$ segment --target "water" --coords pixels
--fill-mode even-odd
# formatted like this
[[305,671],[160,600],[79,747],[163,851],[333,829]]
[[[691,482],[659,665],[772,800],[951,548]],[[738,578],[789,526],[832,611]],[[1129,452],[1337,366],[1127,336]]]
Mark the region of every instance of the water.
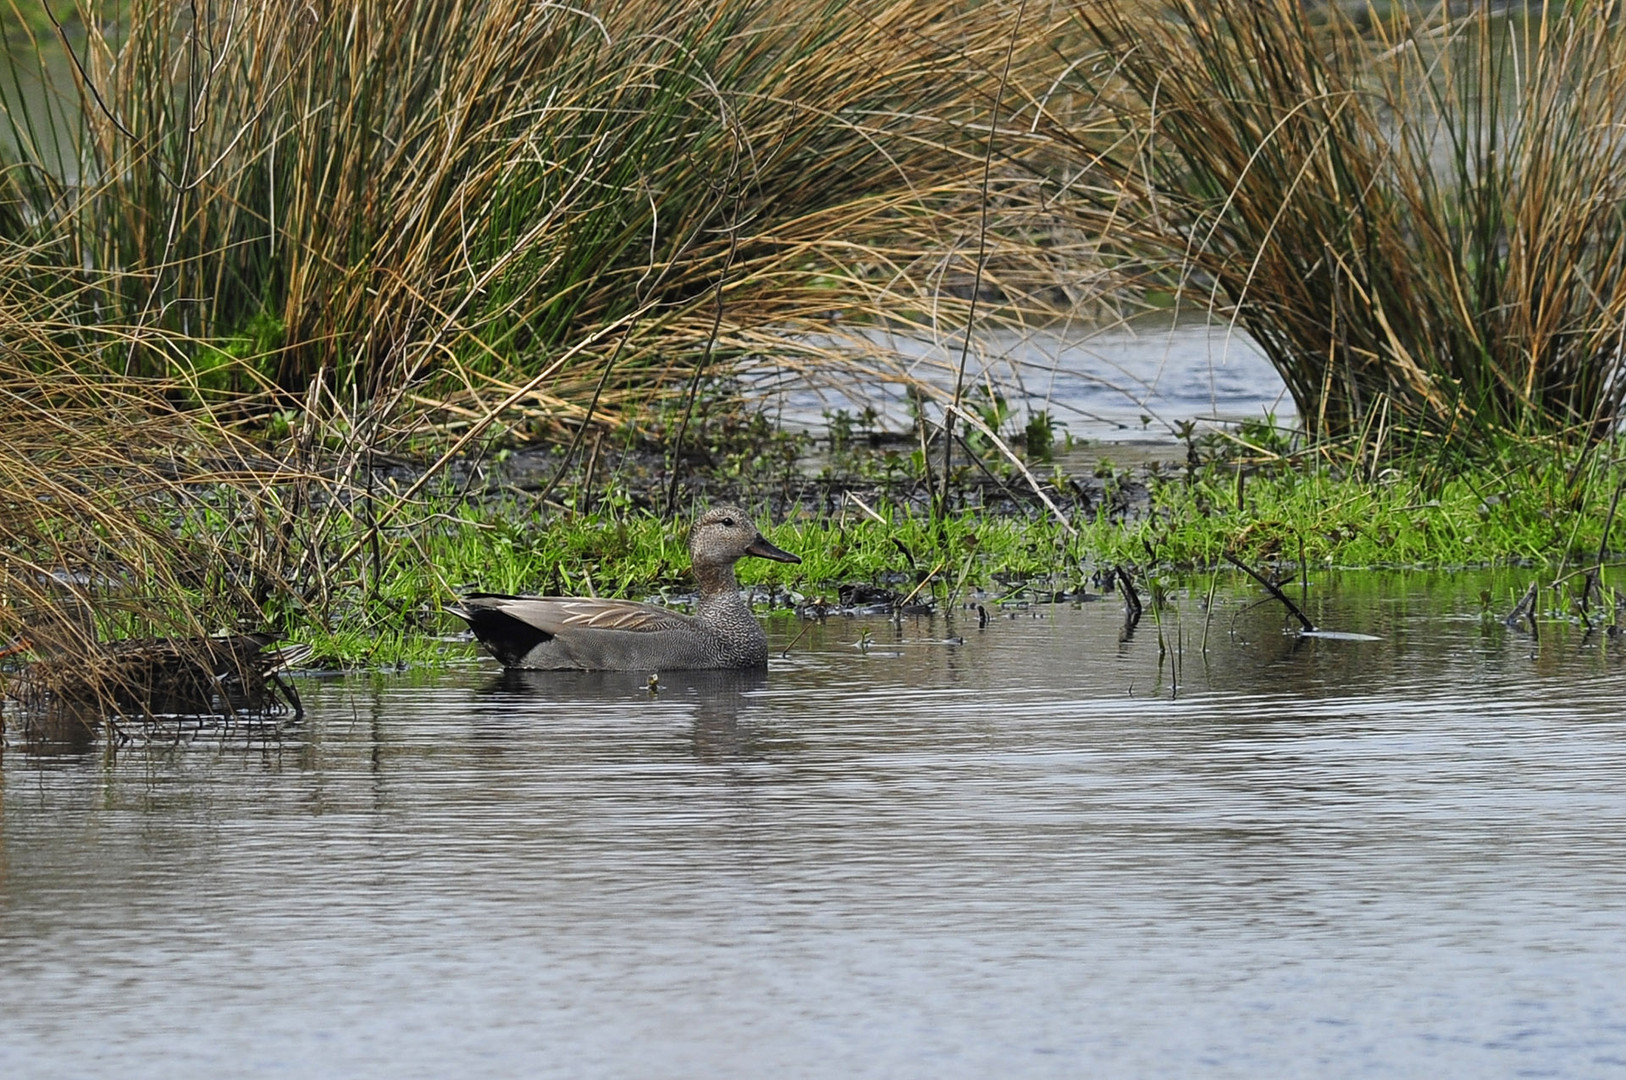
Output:
[[1511,596],[1523,581],[1361,574],[1319,582],[1309,605],[1318,624],[1382,640],[1294,642],[1251,592],[1223,598],[1206,628],[1193,595],[1164,616],[1165,660],[1150,618],[1125,641],[1115,603],[1046,606],[960,620],[773,622],[775,641],[796,644],[762,679],[668,675],[652,698],[641,675],[503,676],[479,661],[446,672],[302,679],[308,720],[276,742],[204,736],[179,744],[45,755],[10,741],[0,776],[0,1072],[7,1076],[975,1077],[1608,1076],[1626,1069],[1626,717],[1621,646],[1549,623],[1539,644],[1478,617],[1480,588]]
[[[1079,439],[1115,443],[1156,440],[1166,448],[1183,421],[1228,423],[1271,416],[1290,427],[1297,413],[1283,382],[1253,339],[1242,328],[1227,323],[1156,315],[1124,323],[1094,324],[1082,322],[1037,327],[1025,334],[1003,331],[978,334],[968,357],[963,389],[967,402],[975,408],[996,394],[1008,401],[1016,429],[1035,411],[1044,410],[1063,432]],[[907,431],[912,422],[905,385],[921,381],[951,395],[962,350],[959,333],[932,340],[876,331],[824,345],[863,356],[862,371],[815,372],[788,380],[776,367],[763,372],[769,405],[787,426],[824,430],[826,413],[845,410],[856,417],[866,406],[875,410],[880,428]]]

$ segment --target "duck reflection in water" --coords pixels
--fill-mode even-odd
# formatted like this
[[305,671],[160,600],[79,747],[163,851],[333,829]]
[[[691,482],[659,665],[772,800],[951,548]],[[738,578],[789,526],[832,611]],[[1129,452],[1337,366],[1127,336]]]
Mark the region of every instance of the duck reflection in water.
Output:
[[644,672],[544,672],[509,668],[491,680],[482,690],[495,697],[510,697],[525,710],[566,715],[577,713],[583,705],[623,705],[615,722],[635,722],[674,707],[692,709],[694,753],[701,761],[723,761],[762,757],[766,734],[756,723],[740,721],[754,694],[767,687],[768,675],[763,669],[678,671],[655,674]]

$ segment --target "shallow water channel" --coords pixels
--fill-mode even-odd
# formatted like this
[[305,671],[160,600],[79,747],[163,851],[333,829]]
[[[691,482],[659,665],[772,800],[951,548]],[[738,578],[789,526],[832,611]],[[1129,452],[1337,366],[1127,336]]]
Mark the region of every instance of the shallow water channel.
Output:
[[666,675],[652,696],[642,675],[508,676],[475,659],[445,671],[300,679],[308,718],[276,739],[210,732],[175,743],[47,754],[9,737],[0,797],[0,1074],[13,1077],[120,1076],[572,1077],[1603,1076],[1626,1070],[1626,668],[1622,645],[1550,621],[1539,642],[1480,617],[1480,589],[1511,596],[1528,574],[1318,577],[1309,608],[1321,626],[1376,635],[1379,641],[1293,640],[1276,609],[1236,584],[1204,621],[1199,583],[1157,625],[1149,615],[1127,640],[1114,601],[995,610],[992,619],[773,621],[778,647],[797,641],[762,679]]
[[[1026,333],[992,332],[977,335],[965,362],[964,399],[975,407],[995,394],[1008,401],[1016,429],[1041,409],[1050,417],[1057,434],[1104,444],[1147,443],[1173,452],[1180,423],[1194,420],[1202,431],[1213,425],[1268,418],[1290,427],[1296,414],[1281,377],[1246,331],[1224,320],[1156,314],[1125,322],[1102,324],[1078,322],[1037,327]],[[872,375],[845,369],[837,382],[788,378],[777,366],[766,369],[765,405],[783,425],[823,433],[836,410],[858,415],[866,407],[875,411],[873,423],[883,429],[908,431],[914,423],[904,381],[929,383],[949,397],[955,384],[963,339],[953,334],[934,340],[876,332],[863,339],[874,348]]]

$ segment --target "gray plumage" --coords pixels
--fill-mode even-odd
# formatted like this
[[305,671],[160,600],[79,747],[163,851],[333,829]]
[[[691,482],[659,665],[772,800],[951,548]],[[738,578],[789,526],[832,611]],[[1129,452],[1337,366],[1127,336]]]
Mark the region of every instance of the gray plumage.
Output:
[[470,594],[446,609],[468,622],[475,636],[507,668],[546,670],[678,670],[765,667],[767,660],[767,640],[738,587],[734,566],[741,557],[753,556],[794,563],[802,560],[765,540],[742,508],[722,504],[698,518],[689,532],[689,548],[700,597],[693,617],[650,604],[612,599]]

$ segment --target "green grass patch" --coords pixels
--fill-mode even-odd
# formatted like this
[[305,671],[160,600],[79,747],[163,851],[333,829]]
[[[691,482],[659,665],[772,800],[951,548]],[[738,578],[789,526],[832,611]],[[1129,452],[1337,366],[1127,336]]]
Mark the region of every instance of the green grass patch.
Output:
[[[1238,482],[1236,465],[1220,461],[1189,473],[1155,472],[1149,477],[1150,506],[1124,520],[1086,511],[1068,519],[965,509],[935,523],[924,509],[904,503],[874,502],[878,519],[853,507],[834,515],[795,512],[776,524],[759,517],[770,540],[804,558],[800,566],[745,560],[738,568],[743,585],[767,587],[776,607],[837,598],[838,587],[854,583],[882,584],[898,595],[940,603],[974,594],[985,602],[1097,591],[1093,576],[1109,566],[1128,565],[1159,588],[1177,587],[1195,573],[1219,568],[1227,551],[1252,564],[1325,569],[1527,567],[1553,573],[1596,560],[1614,499],[1626,476],[1620,463],[1537,462],[1534,450],[1435,482],[1424,471],[1380,470],[1374,475],[1335,467],[1255,469]],[[584,515],[543,514],[516,501],[436,507],[432,499],[415,520],[381,536],[376,566],[363,559],[359,577],[332,584],[328,606],[285,611],[288,632],[316,644],[323,659],[341,663],[434,662],[449,655],[442,639],[462,626],[440,609],[461,590],[633,597],[681,606],[692,588],[683,528],[646,512],[613,509]]]
[[1490,469],[1469,471],[1434,484],[1395,470],[1383,470],[1375,478],[1353,477],[1328,469],[1269,473],[1239,482],[1216,469],[1193,483],[1162,483],[1156,489],[1154,519],[1140,525],[1138,538],[1157,552],[1158,562],[1187,569],[1213,565],[1228,549],[1242,558],[1304,560],[1312,566],[1359,568],[1386,567],[1453,567],[1520,563],[1554,565],[1594,558],[1602,541],[1604,525],[1621,470],[1576,482],[1559,466],[1543,469]]

